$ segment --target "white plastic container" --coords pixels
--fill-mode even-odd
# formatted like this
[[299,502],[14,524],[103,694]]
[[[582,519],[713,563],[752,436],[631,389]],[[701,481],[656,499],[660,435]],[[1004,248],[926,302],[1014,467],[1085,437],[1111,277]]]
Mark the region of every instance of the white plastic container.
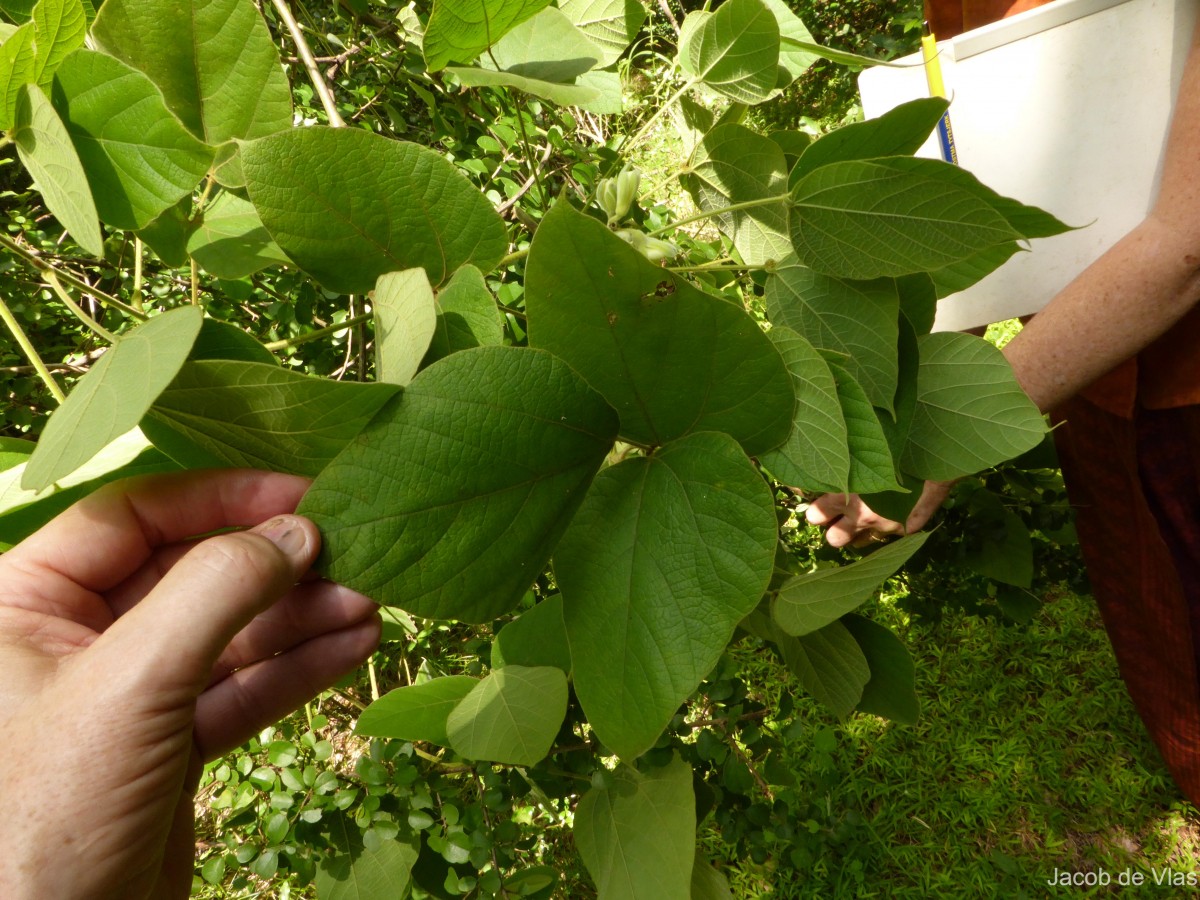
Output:
[[[940,302],[935,329],[957,330],[1036,312],[1077,274],[1138,223],[1149,209],[1158,183],[1168,127],[1200,0],[1060,0],[937,44],[946,87],[952,98],[950,114],[960,164],[998,192],[1048,210],[1069,224],[1088,226],[1060,236],[1031,242],[1031,252],[1020,253],[980,283]],[[877,67],[864,71],[858,80],[867,118],[876,117],[902,102],[929,95],[919,53],[898,61],[914,65],[904,69]],[[941,158],[935,138],[920,151],[920,155]]]

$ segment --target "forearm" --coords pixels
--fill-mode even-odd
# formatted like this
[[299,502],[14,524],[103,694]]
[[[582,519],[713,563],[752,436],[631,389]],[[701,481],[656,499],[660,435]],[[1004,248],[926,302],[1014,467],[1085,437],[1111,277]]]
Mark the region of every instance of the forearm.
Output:
[[1163,334],[1200,300],[1200,242],[1189,232],[1153,216],[1120,241],[1064,289],[1046,306],[1004,350],[1020,385],[1044,412],[1058,405]]

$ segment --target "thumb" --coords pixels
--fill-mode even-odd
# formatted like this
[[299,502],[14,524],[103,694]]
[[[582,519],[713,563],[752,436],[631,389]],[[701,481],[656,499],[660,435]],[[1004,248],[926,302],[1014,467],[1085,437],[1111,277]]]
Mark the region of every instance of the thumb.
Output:
[[258,615],[282,597],[311,566],[319,550],[320,537],[315,525],[303,517],[283,514],[244,532],[223,534],[202,541],[181,557],[138,604],[117,620],[90,648],[97,653],[115,654],[125,666],[151,672],[159,686],[185,688],[198,696],[210,679],[212,666],[236,634]]

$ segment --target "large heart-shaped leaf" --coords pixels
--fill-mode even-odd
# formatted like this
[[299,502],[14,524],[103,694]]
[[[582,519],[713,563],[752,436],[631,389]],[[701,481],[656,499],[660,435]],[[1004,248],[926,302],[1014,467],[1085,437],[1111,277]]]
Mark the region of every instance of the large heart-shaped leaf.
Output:
[[793,190],[791,233],[794,249],[801,262],[819,272],[843,278],[870,279],[885,276],[893,277],[947,266],[997,244],[1010,242],[1022,235],[988,202],[943,175],[951,166],[930,160],[917,161],[945,168],[911,167],[912,159],[894,158],[868,161],[839,162],[821,166],[802,178]]
[[369,849],[365,847],[357,826],[338,816],[328,816],[334,845],[342,852],[324,857],[315,877],[317,891],[322,900],[376,900],[380,898],[399,898],[408,896],[412,877],[412,870],[419,856],[420,843],[416,834],[402,839],[380,840]]
[[292,127],[291,93],[275,44],[253,0],[105,0],[91,30],[97,47],[146,74],[161,91],[168,107],[195,136],[214,146],[233,139],[252,139]]
[[157,447],[189,467],[222,466],[262,468],[314,477],[359,433],[399,388],[393,385],[344,382],[307,376],[275,365],[227,360],[204,360],[185,363],[169,387],[158,396],[141,426]]
[[22,85],[17,94],[15,121],[11,136],[23,164],[32,176],[47,206],[80,247],[95,256],[103,256],[103,240],[97,211],[84,169],[67,130],[47,96],[37,84]]
[[769,98],[777,86],[780,55],[780,27],[774,15],[761,0],[727,0],[714,13],[706,15],[693,26],[683,28],[679,47],[679,64],[685,75],[735,103],[756,104]]
[[790,238],[788,234],[787,173],[783,150],[773,141],[739,124],[722,124],[708,132],[692,154],[687,185],[699,207],[705,211],[719,210],[735,204],[778,197],[780,202],[722,214],[715,219],[730,237],[745,262],[752,266],[767,265],[769,261],[779,262],[791,256]]
[[[774,16],[779,27],[781,40],[779,64],[786,73],[788,82],[799,77],[811,67],[821,57],[810,50],[801,48],[790,42],[795,41],[813,44],[814,39],[810,31],[784,0],[763,0],[766,6]],[[783,87],[782,83],[777,83],[777,87]]]
[[314,519],[325,537],[320,567],[326,575],[378,600],[418,615],[478,622],[490,620],[510,609],[539,574],[611,446],[617,427],[616,414],[563,361],[537,350],[481,346],[454,354],[426,368],[315,480],[298,511]]
[[652,746],[677,709],[715,665],[739,621],[758,604],[772,572],[777,531],[769,490],[748,459],[727,435],[699,432],[664,448],[653,456],[632,458],[602,472],[555,555],[555,573],[562,593],[576,689],[589,721],[602,740],[625,760],[632,760]]
[[901,464],[904,470],[920,478],[942,481],[954,479],[997,464],[1033,448],[1042,440],[1046,427],[1041,414],[1018,385],[1010,367],[999,350],[985,340],[961,333],[940,332],[919,337],[918,399]]
[[432,285],[442,284],[461,265],[470,263],[487,272],[508,249],[504,224],[486,199],[439,154],[414,144],[392,140],[361,129],[315,127],[289,130],[242,146],[242,163],[250,196],[266,228],[287,255],[328,289],[348,293],[367,292],[384,272],[424,267]]
[[424,741],[448,747],[447,719],[458,704],[479,683],[478,679],[462,675],[435,678],[420,684],[404,686],[391,691],[369,705],[360,715],[354,731],[359,735],[393,738],[408,741]]
[[898,374],[897,351],[899,300],[896,283],[893,279],[878,279],[870,281],[850,281],[823,275],[805,266],[790,264],[780,267],[768,276],[765,292],[767,311],[772,322],[789,326],[819,349],[832,351],[843,356],[841,362],[861,385],[872,405],[892,412]]
[[838,395],[836,381],[824,357],[802,336],[785,325],[777,325],[768,334],[781,353],[792,377],[797,403],[792,430],[786,444],[759,456],[760,463],[781,482],[814,491],[848,491],[850,463],[847,428]]
[[118,340],[92,367],[49,420],[22,477],[22,488],[41,489],[76,470],[111,442],[133,428],[182,367],[201,327],[203,316],[197,307],[181,307],[150,319]]
[[566,715],[568,695],[566,674],[558,667],[530,667],[510,665],[493,671],[472,688],[450,714],[446,726],[450,745],[457,753],[469,759],[484,760],[522,766],[533,766],[547,755]]
[[622,436],[637,443],[659,445],[696,431],[725,431],[739,441],[752,456],[782,444],[790,430],[795,401],[790,376],[779,354],[754,320],[738,307],[703,292],[653,264],[595,220],[559,202],[539,225],[527,266],[526,298],[530,343],[561,356],[620,412]]
[[445,71],[454,73],[464,85],[470,87],[503,87],[516,89],[564,106],[576,106],[600,114],[616,114],[622,111],[620,80],[616,73],[590,72],[580,76],[574,84],[551,81],[513,72],[479,68],[450,67]]
[[578,803],[574,819],[574,839],[585,864],[604,900],[691,900],[691,875],[695,854],[696,811],[691,768],[676,757],[667,766],[642,773],[623,765],[611,774],[611,786],[589,790]]
[[101,219],[123,230],[141,229],[191,192],[212,163],[213,151],[190,134],[166,107],[156,86],[143,74],[107,54],[81,49],[67,57],[56,73],[52,99],[67,128],[87,174]]
[[795,636],[806,635],[822,628],[861,605],[925,543],[929,533],[918,533],[895,541],[851,564],[818,569],[810,573],[789,578],[780,588],[772,604],[772,616],[785,633]]
[[0,129],[7,131],[13,127],[19,90],[24,84],[35,81],[36,70],[34,40],[34,25],[30,22],[21,26],[0,45]]
[[510,29],[533,16],[549,4],[549,0],[436,0],[425,31],[422,45],[427,69],[432,72],[438,71],[452,62],[471,63],[485,50],[500,40]]

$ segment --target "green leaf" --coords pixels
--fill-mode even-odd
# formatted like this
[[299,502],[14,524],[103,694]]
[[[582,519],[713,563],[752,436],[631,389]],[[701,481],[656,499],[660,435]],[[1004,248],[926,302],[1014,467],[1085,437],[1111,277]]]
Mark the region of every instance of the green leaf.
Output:
[[534,766],[548,754],[566,714],[568,696],[566,675],[558,668],[509,665],[493,671],[475,686],[451,712],[447,724],[450,747],[467,759],[484,760],[522,766]]
[[968,501],[973,540],[964,541],[962,562],[977,573],[994,581],[1027,589],[1031,587],[1034,570],[1033,548],[1029,529],[1017,514],[1006,507],[999,496],[983,488],[973,492]]
[[35,56],[33,80],[44,89],[48,89],[52,83],[55,73],[67,55],[83,45],[86,37],[88,24],[85,9],[80,0],[39,0],[32,10]]
[[926,272],[895,279],[899,294],[901,314],[914,332],[914,340],[917,335],[927,334],[932,330],[936,316],[938,296],[932,278]]
[[415,375],[429,347],[437,325],[434,294],[423,268],[382,274],[376,282],[372,304],[375,328],[376,377],[378,381],[406,386]]
[[726,878],[709,863],[701,850],[697,847],[692,872],[690,900],[733,900],[733,896]]
[[34,41],[34,27],[32,23],[28,23],[18,28],[0,47],[0,129],[9,130],[14,126],[19,89],[25,84],[34,81],[36,76]]
[[569,675],[573,669],[565,625],[562,596],[558,594],[546,599],[504,626],[497,634],[491,650],[491,664],[494,669],[508,665],[533,666],[550,666],[558,668]]
[[351,855],[338,855],[326,858],[317,871],[316,878],[317,893],[321,900],[379,900],[383,898],[400,898],[408,896],[411,884],[411,873],[419,852],[419,840],[415,836],[405,839],[387,840],[371,851],[361,846],[361,839],[355,840],[355,852]]
[[6,471],[27,461],[28,456],[32,453],[36,446],[35,442],[29,440],[6,437],[0,437],[0,472]]
[[393,738],[408,741],[424,741],[442,746],[450,746],[447,731],[447,719],[459,702],[479,683],[477,679],[462,675],[435,678],[424,683],[398,688],[387,693],[369,705],[361,714],[354,731],[363,736]]
[[963,290],[977,283],[996,270],[1023,248],[1015,241],[985,249],[963,260],[929,272],[936,289],[936,295],[939,299]]
[[778,530],[767,485],[728,435],[698,432],[669,445],[651,457],[633,457],[600,473],[554,557],[554,571],[563,596],[575,687],[589,722],[604,743],[623,759],[632,760],[652,746],[677,709],[716,664],[739,621],[759,603],[772,572]]
[[1021,236],[989,203],[954,182],[956,167],[931,160],[919,160],[934,167],[911,168],[912,159],[896,158],[867,161],[848,161],[824,165],[803,177],[794,188],[790,232],[799,261],[819,272],[843,278],[867,279],[900,275],[947,266],[997,244],[1007,243]]
[[190,235],[191,224],[189,220],[192,210],[192,197],[185,197],[177,204],[171,207],[137,233],[139,238],[168,266],[174,268],[183,266],[188,263],[187,241]]
[[896,479],[895,463],[879,418],[862,388],[847,370],[826,357],[835,381],[846,427],[850,454],[849,490],[858,494],[903,489]]
[[768,276],[765,292],[767,313],[773,323],[789,326],[819,349],[831,351],[845,357],[842,363],[862,387],[872,405],[892,412],[898,377],[897,324],[900,303],[895,280],[850,281],[820,274],[804,266],[789,264],[778,268]]
[[155,400],[141,426],[155,445],[187,467],[222,466],[259,468],[314,477],[355,437],[398,390],[397,386],[343,382],[308,376],[273,365],[227,360],[204,360],[185,363],[169,386]]
[[939,122],[949,105],[947,100],[936,97],[915,100],[900,105],[877,118],[840,127],[812,143],[800,157],[791,174],[793,185],[810,172],[823,165],[836,162],[898,156],[910,156],[920,149]]
[[50,418],[22,477],[22,488],[41,489],[75,471],[116,438],[133,429],[158,396],[174,378],[188,356],[202,323],[202,314],[197,307],[181,307],[150,319],[122,337],[99,359]]
[[616,62],[632,41],[636,38],[647,15],[644,6],[636,0],[562,0],[558,9],[602,51],[597,68],[606,68]]
[[498,345],[504,341],[504,319],[479,270],[475,266],[467,265],[457,270],[451,278],[437,293],[435,299],[436,316],[434,333],[422,366],[426,366],[454,352],[477,346]]
[[960,333],[940,332],[918,338],[921,362],[918,374],[918,401],[901,464],[904,470],[920,478],[939,481],[949,480],[987,468],[1027,451],[1039,443],[1047,430],[1042,416],[1017,383],[1011,369],[999,350],[983,339]]
[[91,30],[97,47],[146,74],[160,89],[169,108],[194,135],[214,147],[232,139],[250,140],[292,127],[291,92],[269,30],[252,0],[105,0]]
[[685,75],[720,95],[737,103],[756,104],[769,98],[777,86],[780,57],[780,27],[774,15],[761,0],[727,0],[716,11],[699,20],[695,26],[684,28],[679,45],[679,64]]
[[789,578],[780,588],[771,606],[772,616],[785,633],[795,636],[806,635],[819,630],[867,601],[886,580],[898,571],[927,540],[929,533],[919,533],[905,537],[881,547],[869,555],[851,564],[818,569],[810,573]]
[[189,357],[190,361],[209,360],[233,360],[245,362],[263,363],[277,367],[280,363],[272,353],[239,326],[228,323],[206,318],[196,339]]
[[273,265],[288,264],[292,262],[272,240],[253,205],[236,194],[226,191],[221,193],[205,207],[199,219],[188,226],[186,251],[206,271],[220,278],[239,279]]
[[770,338],[782,355],[792,377],[797,404],[792,429],[786,444],[760,455],[759,462],[781,482],[815,491],[847,491],[850,466],[847,428],[838,397],[836,382],[828,364],[818,351],[803,337],[785,325],[778,325],[769,332]]
[[589,790],[578,802],[574,820],[574,840],[603,900],[691,900],[692,868],[695,860],[696,814],[691,768],[676,756],[667,766],[642,773],[623,765],[613,772],[610,788]]
[[456,75],[465,87],[503,87],[514,88],[563,106],[577,106],[597,114],[617,114],[623,110],[619,77],[615,73],[591,72],[581,75],[576,83],[553,82],[512,72],[478,68],[449,67],[445,70]]
[[658,445],[697,431],[722,431],[734,436],[752,456],[782,444],[789,434],[795,402],[790,376],[779,354],[755,321],[737,306],[699,290],[652,263],[594,219],[558,202],[539,225],[527,265],[526,299],[530,343],[562,357],[620,412],[622,437],[639,444]]
[[563,12],[554,7],[547,7],[525,21],[517,25],[493,46],[483,66],[550,82],[567,83],[598,66],[603,53]]
[[0,473],[0,542],[14,545],[40,528],[71,505],[109,482],[129,477],[178,470],[178,465],[150,446],[141,433],[135,429],[110,444],[86,464],[44,491],[21,490],[19,483],[24,473],[24,463]]
[[819,59],[820,55],[785,42],[785,38],[813,43],[813,36],[801,20],[783,0],[764,0],[766,6],[774,16],[779,27],[781,40],[779,64],[787,74],[788,83],[801,76]]
[[14,126],[11,136],[22,162],[33,178],[47,206],[80,247],[97,257],[103,256],[103,238],[96,209],[84,170],[67,130],[50,101],[40,87],[32,83],[22,86],[18,92]]
[[423,40],[423,50],[427,69],[434,73],[452,62],[469,63],[476,59],[482,52],[500,40],[510,29],[533,16],[549,4],[549,0],[435,0]]
[[15,23],[22,24],[28,22],[31,18],[34,5],[34,0],[0,0],[0,10]]
[[787,172],[783,152],[776,143],[741,125],[726,124],[717,126],[707,133],[692,154],[689,164],[690,172],[685,183],[698,206],[705,211],[724,209],[732,204],[778,197],[781,202],[719,215],[715,219],[723,231],[728,234],[747,265],[760,266],[779,262],[792,255],[788,231]]
[[611,409],[565,363],[546,353],[528,349],[481,347],[451,355],[426,369],[317,478],[298,509],[317,523],[325,537],[320,569],[329,577],[385,603],[422,616],[485,622],[511,609],[540,572],[610,448],[618,425]]
[[803,687],[820,703],[840,718],[848,715],[862,700],[864,689],[872,676],[865,654],[853,636],[841,622],[834,622],[816,632],[797,638],[787,638],[779,643],[786,665],[800,680]]
[[916,692],[914,664],[906,646],[894,633],[884,626],[857,615],[848,615],[841,622],[858,643],[866,658],[871,672],[871,677],[865,686],[857,708],[861,711],[881,716],[901,724],[915,725],[919,717],[919,699]]
[[66,58],[56,73],[52,99],[67,128],[85,170],[101,219],[118,228],[129,230],[142,228],[183,198],[189,197],[213,160],[213,151],[186,131],[164,105],[158,89],[146,76],[108,55],[81,48]]
[[291,259],[330,290],[346,293],[364,293],[373,288],[379,275],[392,271],[424,267],[432,285],[444,283],[456,269],[468,262],[487,272],[507,251],[507,235],[502,221],[485,198],[437,152],[354,128],[311,127],[291,130],[243,145],[242,160],[250,197],[270,234]]
[[1016,200],[1002,196],[983,184],[969,170],[937,160],[921,158],[897,158],[886,161],[898,170],[937,179],[969,193],[978,200],[986,203],[1002,216],[1020,237],[1027,239],[1050,237],[1072,230],[1072,226],[1067,225],[1046,211],[1023,204]]

